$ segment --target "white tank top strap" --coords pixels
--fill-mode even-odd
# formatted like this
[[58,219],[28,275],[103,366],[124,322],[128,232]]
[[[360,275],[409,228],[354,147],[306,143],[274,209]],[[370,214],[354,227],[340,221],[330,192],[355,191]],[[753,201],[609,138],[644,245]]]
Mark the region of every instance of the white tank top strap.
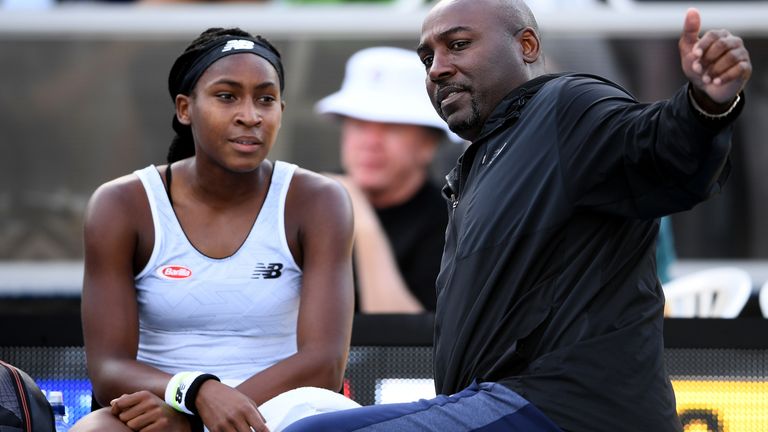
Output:
[[287,242],[285,226],[285,202],[293,175],[297,167],[296,165],[280,161],[276,161],[274,165],[270,186],[266,197],[258,216],[254,228],[251,232],[246,242],[257,242],[262,240],[265,236],[277,233],[282,246],[282,251],[286,256],[291,257],[292,264],[296,265],[291,253]]
[[[154,231],[154,243],[152,252],[148,261],[144,268],[135,278],[140,278],[153,268],[163,240],[163,233],[168,229],[172,229],[176,231],[172,226],[177,224],[172,223],[168,224],[170,218],[166,216],[169,213],[173,214],[173,210],[167,197],[167,190],[158,170],[155,165],[151,165],[143,169],[134,171],[142,183],[146,192],[152,216]],[[174,214],[172,219],[176,219]]]

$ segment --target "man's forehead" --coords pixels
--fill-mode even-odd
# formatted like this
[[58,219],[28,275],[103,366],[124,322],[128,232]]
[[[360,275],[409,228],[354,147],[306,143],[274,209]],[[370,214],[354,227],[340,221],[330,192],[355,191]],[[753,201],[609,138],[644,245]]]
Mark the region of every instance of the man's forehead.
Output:
[[420,37],[420,46],[432,41],[437,41],[460,32],[476,32],[481,30],[491,24],[489,20],[493,18],[485,11],[478,11],[477,8],[466,8],[463,10],[460,8],[449,8],[439,11],[435,11],[438,13],[428,15],[423,24]]
[[423,37],[428,33],[441,33],[449,28],[459,26],[471,28],[475,27],[483,22],[488,23],[492,20],[498,8],[493,3],[486,0],[444,0],[437,4],[427,15],[423,23],[421,33]]
[[476,11],[480,12],[497,10],[506,1],[500,0],[441,0],[434,5],[427,15],[427,17],[433,14],[441,14],[449,12],[462,14],[471,11]]

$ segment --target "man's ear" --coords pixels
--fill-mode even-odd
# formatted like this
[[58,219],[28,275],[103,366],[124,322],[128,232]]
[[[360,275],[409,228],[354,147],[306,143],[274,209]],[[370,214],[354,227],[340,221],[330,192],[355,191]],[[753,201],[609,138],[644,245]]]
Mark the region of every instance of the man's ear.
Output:
[[527,63],[535,63],[538,59],[540,55],[540,42],[538,34],[533,28],[528,27],[523,30],[520,37],[520,41],[523,59]]
[[190,96],[181,94],[178,94],[175,99],[175,104],[176,116],[179,122],[184,125],[190,125],[191,123],[189,112],[190,102]]

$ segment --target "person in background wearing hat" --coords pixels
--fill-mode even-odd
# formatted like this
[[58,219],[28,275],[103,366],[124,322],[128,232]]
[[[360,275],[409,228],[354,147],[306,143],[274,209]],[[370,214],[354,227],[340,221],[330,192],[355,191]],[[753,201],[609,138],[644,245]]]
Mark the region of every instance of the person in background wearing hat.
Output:
[[341,165],[346,175],[336,177],[348,188],[353,203],[355,222],[354,256],[358,310],[363,313],[416,313],[434,310],[436,301],[435,282],[439,269],[447,220],[447,207],[438,187],[430,180],[430,168],[439,145],[450,132],[431,106],[424,88],[425,71],[415,52],[395,47],[372,47],[357,52],[348,59],[341,89],[316,103],[316,112],[338,116],[341,122]]
[[353,312],[352,244],[353,224],[351,204],[343,187],[333,180],[285,162],[266,159],[280,130],[283,108],[283,68],[279,52],[266,40],[238,29],[212,28],[202,33],[175,61],[168,79],[169,92],[175,103],[174,137],[166,165],[152,165],[100,186],[87,207],[84,233],[85,263],[82,302],[83,327],[88,368],[96,400],[104,407],[80,419],[71,432],[95,431],[200,432],[205,424],[212,431],[275,431],[299,416],[358,405],[340,394],[349,349]]

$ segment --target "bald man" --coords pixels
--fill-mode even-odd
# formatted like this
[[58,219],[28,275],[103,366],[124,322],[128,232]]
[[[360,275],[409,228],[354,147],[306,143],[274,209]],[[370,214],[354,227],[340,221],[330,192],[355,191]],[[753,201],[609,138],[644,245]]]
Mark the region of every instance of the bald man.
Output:
[[702,32],[699,12],[691,8],[686,14],[679,43],[681,67],[689,82],[668,99],[643,105],[621,87],[593,74],[546,74],[537,24],[525,2],[512,0],[446,0],[438,2],[425,18],[417,51],[427,70],[426,86],[433,105],[452,131],[471,143],[448,178],[444,192],[452,204],[438,286],[434,358],[436,398],[407,404],[379,405],[310,418],[290,426],[289,431],[559,431],[681,431],[673,391],[664,367],[662,330],[664,298],[656,273],[655,246],[660,216],[689,209],[718,192],[727,177],[732,125],[744,105],[742,93],[753,68],[742,40],[726,30]]

